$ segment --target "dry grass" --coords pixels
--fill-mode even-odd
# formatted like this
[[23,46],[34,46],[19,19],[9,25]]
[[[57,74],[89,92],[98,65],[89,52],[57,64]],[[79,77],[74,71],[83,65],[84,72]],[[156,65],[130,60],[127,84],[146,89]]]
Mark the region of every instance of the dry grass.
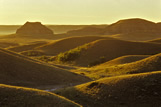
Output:
[[100,65],[98,65],[98,67],[107,66],[105,67],[110,66],[114,66],[122,64],[125,64],[133,62],[144,59],[145,58],[149,57],[149,55],[125,55],[127,56],[122,56],[112,60],[106,62]]
[[12,48],[6,48],[9,50],[16,52],[22,52],[23,51],[32,50],[37,47],[48,43],[45,41],[39,41],[41,42],[31,43],[27,44],[18,46],[10,47]]
[[34,60],[18,54],[2,49],[0,49],[0,59],[1,57],[0,64],[0,83],[14,85],[26,86],[30,87],[46,85],[62,85],[77,84],[89,81],[89,79],[83,76],[78,75],[74,73],[72,73],[66,70],[58,68],[58,67],[48,65],[44,63]]
[[76,48],[69,51],[74,51],[78,49],[82,50],[84,51],[81,51],[79,56],[78,58],[74,60],[75,64],[81,66],[86,66],[86,67],[92,63],[97,61],[102,57],[104,57],[106,61],[109,61],[115,58],[116,58],[127,55],[153,55],[161,52],[161,44],[150,43],[140,42],[133,42],[125,41],[114,39],[101,39],[94,41]]
[[[135,62],[124,64],[113,66],[107,66],[103,64],[92,68],[87,69],[87,71],[90,71],[88,72],[84,72],[88,76],[94,79],[97,79],[105,77],[120,75],[127,74],[132,74],[141,73],[155,71],[161,70],[160,63],[161,65],[161,54],[156,54],[158,55],[154,55],[149,57]],[[82,72],[83,71],[76,71],[78,72]]]
[[108,38],[108,37],[91,36],[86,36],[88,37],[72,37],[59,40],[55,42],[52,42],[48,44],[38,47],[36,48],[39,50],[43,51],[45,54],[50,55],[56,55],[62,52],[64,52],[77,47],[85,44],[99,39]]
[[160,99],[161,91],[160,83],[161,79],[161,71],[157,71],[157,72],[146,73],[138,74],[133,74],[129,75],[106,78],[92,82],[65,89],[61,89],[54,92],[76,102],[84,106],[85,107],[107,107],[105,106],[114,107],[157,107],[161,105]]
[[11,86],[0,84],[0,105],[4,107],[36,107],[54,107],[52,106],[59,107],[80,107],[80,105],[63,97],[56,95],[52,93],[47,92],[35,89],[27,88],[12,86]]

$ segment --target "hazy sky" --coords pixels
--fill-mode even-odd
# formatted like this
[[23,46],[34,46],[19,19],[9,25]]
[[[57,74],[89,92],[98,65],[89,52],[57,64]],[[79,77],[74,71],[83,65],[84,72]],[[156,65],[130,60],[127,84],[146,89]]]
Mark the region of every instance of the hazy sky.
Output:
[[156,22],[161,22],[161,0],[0,0],[0,24],[23,24],[27,21],[40,21],[44,24],[109,24],[121,19],[134,18],[142,18],[150,20]]

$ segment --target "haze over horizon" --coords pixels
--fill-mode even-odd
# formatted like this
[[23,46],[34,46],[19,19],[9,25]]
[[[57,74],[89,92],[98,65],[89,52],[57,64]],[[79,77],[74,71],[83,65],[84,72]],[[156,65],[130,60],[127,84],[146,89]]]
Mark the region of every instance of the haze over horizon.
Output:
[[68,25],[68,24],[72,25],[87,24],[110,24],[115,22],[121,19],[136,18],[140,18],[149,20],[155,22],[161,22],[161,0],[142,0],[140,1],[132,0],[82,0],[34,0],[36,1],[31,0],[0,0],[0,25],[21,25],[25,23],[27,21],[31,21],[33,22],[38,21],[43,23],[44,24],[62,24]]

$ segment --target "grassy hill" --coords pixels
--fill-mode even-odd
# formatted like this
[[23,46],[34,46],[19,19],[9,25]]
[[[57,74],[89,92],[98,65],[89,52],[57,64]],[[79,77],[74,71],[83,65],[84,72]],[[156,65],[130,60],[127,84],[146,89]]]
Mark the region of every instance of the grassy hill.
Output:
[[103,64],[93,67],[88,69],[89,72],[83,72],[87,75],[92,78],[97,79],[104,77],[113,76],[127,74],[131,74],[142,73],[146,72],[157,71],[161,70],[160,63],[161,65],[161,54],[156,54],[158,55],[154,55],[138,61],[130,63],[117,65],[115,66],[107,66]]
[[32,50],[37,47],[48,43],[44,41],[39,41],[41,42],[32,43],[24,45],[16,46],[9,48],[6,49],[16,52],[20,52],[30,50]]
[[89,35],[87,36],[92,35],[100,35],[104,33],[103,28],[99,28],[90,26],[89,27],[85,27],[81,29],[69,31],[65,34],[69,35],[82,36],[86,36]]
[[54,105],[56,107],[80,107],[80,105],[75,103],[76,102],[71,101],[60,96],[56,95],[52,93],[47,92],[35,89],[19,87],[6,85],[0,84],[0,105],[4,107],[52,107]]
[[158,43],[161,43],[161,38],[157,39],[153,39],[145,42],[147,42]]
[[37,47],[48,43],[44,41],[39,41],[41,42],[32,43],[18,46],[10,47],[12,48],[6,48],[9,50],[16,52],[20,52],[30,50],[32,50]]
[[136,42],[125,41],[114,39],[101,39],[94,41],[76,48],[57,55],[57,59],[58,61],[67,62],[73,62],[77,65],[82,66],[91,66],[99,64],[104,62],[109,61],[118,57],[124,56],[127,55],[151,55],[156,54],[161,52],[161,45],[159,44],[152,43]]
[[85,107],[112,107],[157,107],[161,105],[160,99],[161,91],[160,83],[161,79],[161,70],[156,72],[137,74],[128,75],[106,78],[92,82],[65,89],[55,91],[55,93],[56,93],[76,102],[84,106]]
[[72,37],[59,40],[55,42],[52,42],[48,44],[42,45],[44,46],[37,47],[37,50],[41,50],[41,52],[43,52],[47,55],[56,55],[62,52],[64,52],[77,47],[85,44],[99,39],[108,38],[108,37],[91,36],[86,36],[88,37]]
[[0,59],[1,57],[0,64],[0,83],[3,84],[16,85],[32,87],[52,85],[66,85],[64,86],[71,84],[78,84],[80,83],[89,81],[89,79],[85,77],[69,72],[66,70],[58,68],[54,66],[51,66],[41,62],[37,61],[34,60],[18,54],[2,49],[0,49]]
[[114,66],[122,64],[125,64],[137,61],[145,58],[149,57],[149,55],[125,55],[127,56],[122,56],[117,58],[104,63],[100,65],[97,66],[107,66],[105,67],[110,66]]
[[[119,21],[108,26],[104,29],[105,33],[106,34],[110,35],[114,35],[116,36],[113,36],[113,37],[124,40],[139,41],[143,41],[159,38],[161,37],[161,33],[160,29],[159,24],[146,20],[137,18],[133,18],[135,19],[129,19],[119,20]],[[117,37],[116,35],[117,34]]]
[[17,43],[9,42],[5,41],[7,42],[0,41],[0,48],[6,48],[15,46],[19,46],[19,44]]

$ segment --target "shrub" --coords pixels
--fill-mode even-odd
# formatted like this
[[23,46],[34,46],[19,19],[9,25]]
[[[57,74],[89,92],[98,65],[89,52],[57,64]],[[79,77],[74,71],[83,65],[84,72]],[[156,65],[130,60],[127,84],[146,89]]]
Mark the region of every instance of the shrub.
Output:
[[68,51],[64,53],[60,53],[57,57],[57,60],[63,62],[72,61],[76,59],[80,56],[81,49],[80,48],[76,48],[78,49],[75,49]]

